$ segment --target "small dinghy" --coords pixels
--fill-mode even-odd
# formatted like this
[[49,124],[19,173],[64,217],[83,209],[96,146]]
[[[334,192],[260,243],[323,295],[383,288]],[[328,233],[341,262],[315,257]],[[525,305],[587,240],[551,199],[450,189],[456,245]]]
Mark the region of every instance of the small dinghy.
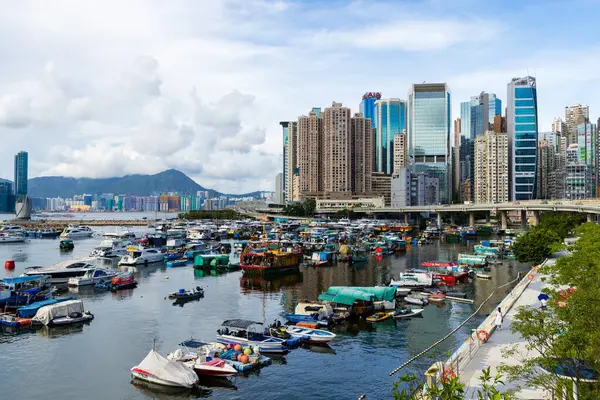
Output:
[[405,296],[410,294],[411,292],[411,288],[404,288],[398,287],[396,290],[396,296]]
[[371,323],[384,321],[392,317],[393,313],[391,312],[378,312],[366,318],[366,321]]
[[422,314],[423,310],[424,309],[419,309],[415,308],[415,309],[408,308],[404,308],[397,311],[393,314],[393,318],[396,319],[401,319],[413,317]]
[[489,280],[493,279],[492,278],[492,276],[488,274],[480,273],[476,273],[476,277],[480,279]]
[[427,299],[423,298],[408,296],[407,295],[404,299],[405,302],[416,305],[422,306],[427,305],[429,301]]
[[327,343],[334,339],[337,336],[333,333],[328,331],[316,329],[305,328],[297,326],[288,326],[285,331],[293,337],[299,338],[303,338],[305,342],[312,343]]
[[32,323],[37,324],[41,324],[46,326],[51,325],[66,325],[91,321],[95,317],[90,312],[84,310],[83,302],[80,300],[68,300],[58,303],[44,306],[38,309],[35,315],[32,319]]
[[143,360],[136,366],[131,369],[132,376],[141,380],[161,385],[168,386],[191,388],[197,384],[198,378],[193,369],[179,361],[169,360],[155,351],[154,347]]
[[199,299],[204,297],[204,292],[201,287],[197,286],[196,288],[190,291],[185,290],[180,288],[178,292],[170,293],[168,296],[169,299],[173,299],[179,301],[183,301]]

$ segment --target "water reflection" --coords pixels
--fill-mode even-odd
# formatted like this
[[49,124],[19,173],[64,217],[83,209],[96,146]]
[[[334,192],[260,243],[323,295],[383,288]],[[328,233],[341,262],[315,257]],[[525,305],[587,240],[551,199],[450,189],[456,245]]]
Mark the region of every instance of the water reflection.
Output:
[[205,398],[211,395],[212,391],[200,388],[193,390],[183,388],[169,387],[155,384],[143,381],[134,378],[131,382],[132,385],[149,398],[163,400],[179,400],[199,398]]
[[303,282],[303,273],[300,272],[296,274],[291,274],[280,277],[261,277],[242,275],[240,282],[241,292],[245,294],[261,292],[279,292],[284,287],[294,286]]

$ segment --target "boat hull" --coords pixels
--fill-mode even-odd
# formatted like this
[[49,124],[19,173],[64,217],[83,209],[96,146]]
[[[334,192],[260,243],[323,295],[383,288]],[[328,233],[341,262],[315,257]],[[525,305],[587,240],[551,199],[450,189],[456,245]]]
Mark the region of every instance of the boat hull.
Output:
[[277,353],[284,354],[289,351],[283,340],[279,341],[264,341],[254,341],[241,337],[237,337],[226,335],[218,335],[216,340],[220,343],[232,345],[238,344],[243,345],[258,346],[260,353]]
[[188,388],[188,386],[184,386],[178,383],[165,380],[158,377],[144,370],[134,367],[131,371],[132,376],[143,381],[144,381],[164,386],[177,387],[183,387]]

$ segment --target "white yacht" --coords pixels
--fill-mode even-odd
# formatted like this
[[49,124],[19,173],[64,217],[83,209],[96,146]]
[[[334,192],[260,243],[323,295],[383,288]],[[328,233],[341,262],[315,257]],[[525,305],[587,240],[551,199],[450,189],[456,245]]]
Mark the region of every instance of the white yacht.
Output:
[[63,230],[60,236],[62,238],[71,238],[69,239],[78,238],[91,237],[93,233],[90,227],[80,226],[69,226]]
[[82,276],[69,278],[68,283],[69,286],[83,286],[94,285],[99,281],[111,278],[117,275],[117,271],[100,268],[95,268],[87,272]]
[[15,235],[4,233],[0,233],[0,243],[14,243],[23,242],[27,239],[25,236],[19,235]]
[[30,267],[25,270],[24,275],[28,276],[43,275],[50,276],[49,283],[58,284],[68,283],[70,278],[81,277],[97,267],[91,263],[94,261],[91,259],[80,259],[78,260],[71,260],[58,263],[48,267]]
[[102,235],[107,238],[122,239],[135,239],[136,237],[136,233],[130,230],[119,230],[121,231],[111,232],[106,232]]
[[404,273],[400,273],[398,280],[391,280],[389,286],[404,287],[428,287],[433,285],[433,279],[432,275],[426,272],[406,272]]
[[17,236],[23,236],[23,237],[27,236],[27,234],[25,230],[20,226],[16,225],[3,225],[0,229],[0,234],[2,234],[6,236],[16,237]]
[[128,253],[122,257],[118,263],[118,265],[134,265],[147,264],[159,262],[163,262],[163,254],[157,249],[151,248],[147,249],[143,249],[135,248],[136,249],[129,248]]
[[90,257],[109,258],[121,257],[127,254],[130,246],[135,245],[132,241],[128,240],[114,239],[105,239],[90,253]]

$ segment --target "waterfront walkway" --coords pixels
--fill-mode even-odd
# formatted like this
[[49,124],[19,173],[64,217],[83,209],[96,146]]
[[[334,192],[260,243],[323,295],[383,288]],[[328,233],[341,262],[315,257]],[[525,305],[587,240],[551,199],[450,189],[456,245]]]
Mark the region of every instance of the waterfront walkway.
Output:
[[[520,360],[512,358],[504,359],[502,355],[503,349],[516,344],[519,348],[519,353],[526,354],[525,342],[518,333],[513,334],[510,330],[514,317],[520,306],[535,307],[539,306],[538,296],[546,283],[542,282],[540,274],[534,274],[536,275],[509,311],[503,310],[505,314],[504,321],[501,330],[494,331],[487,343],[482,346],[475,355],[461,372],[460,377],[461,382],[466,384],[467,399],[476,394],[478,389],[481,389],[481,384],[479,378],[481,371],[491,365],[492,376],[496,374],[496,367],[503,363],[510,365],[520,364]],[[523,388],[517,394],[517,398],[530,400],[547,399],[550,397],[542,391],[531,388]],[[524,386],[523,382],[509,382],[504,378],[505,389],[513,389],[519,386]],[[549,260],[550,263],[556,260]]]

